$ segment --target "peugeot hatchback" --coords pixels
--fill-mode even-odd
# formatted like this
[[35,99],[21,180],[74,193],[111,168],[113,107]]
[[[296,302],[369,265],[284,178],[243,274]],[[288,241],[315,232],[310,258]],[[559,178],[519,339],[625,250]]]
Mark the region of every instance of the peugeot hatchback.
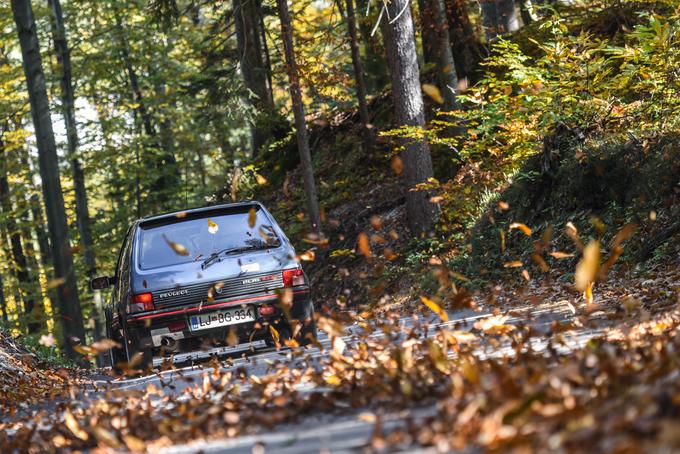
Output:
[[122,244],[114,276],[97,277],[90,282],[93,289],[112,287],[111,299],[105,310],[108,337],[122,346],[110,350],[111,366],[132,361],[143,368],[162,362],[164,357],[173,356],[176,360],[197,358],[261,347],[294,339],[299,345],[314,341],[316,332],[309,280],[297,260],[294,248],[269,212],[258,202],[244,202],[182,211],[143,218],[132,224]]

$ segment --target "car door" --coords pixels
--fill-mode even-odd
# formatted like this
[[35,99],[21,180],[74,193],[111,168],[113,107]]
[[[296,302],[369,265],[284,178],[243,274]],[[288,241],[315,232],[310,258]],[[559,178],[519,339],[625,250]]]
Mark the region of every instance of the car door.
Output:
[[119,316],[125,312],[125,305],[129,298],[130,286],[130,256],[132,240],[135,224],[128,229],[120,251],[116,267],[115,282],[114,288],[111,295],[110,305],[113,318],[112,325],[116,326],[120,324],[120,320]]

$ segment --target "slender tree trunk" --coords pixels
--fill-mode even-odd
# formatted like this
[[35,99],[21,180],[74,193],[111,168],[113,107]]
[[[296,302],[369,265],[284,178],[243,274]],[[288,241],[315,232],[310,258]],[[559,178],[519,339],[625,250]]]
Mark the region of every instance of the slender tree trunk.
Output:
[[286,65],[289,81],[289,86],[295,120],[296,134],[307,201],[307,210],[313,234],[321,236],[321,222],[311,157],[308,134],[305,121],[305,109],[303,104],[298,71],[293,44],[292,23],[288,7],[287,0],[277,0],[278,13],[280,18]]
[[[372,133],[370,129],[370,122],[366,96],[366,87],[364,77],[363,63],[361,57],[358,42],[355,11],[354,8],[354,0],[346,0],[346,13],[349,39],[350,43],[353,67],[355,76],[356,88],[360,119],[362,128],[363,143],[365,152],[369,153],[373,146],[373,140]],[[342,0],[337,3],[342,4]]]
[[466,0],[445,0],[448,23],[453,55],[456,66],[457,75],[460,80],[466,79],[471,86],[476,81],[479,63],[485,57],[484,46],[477,40],[473,26],[470,20]]
[[51,262],[51,258],[49,240],[44,228],[45,222],[40,204],[39,198],[37,194],[33,194],[30,200],[32,218],[35,225],[36,237],[37,237],[39,249],[41,257],[40,263],[45,267],[49,266]]
[[377,19],[377,14],[366,15],[368,11],[375,11],[381,9],[371,0],[356,0],[357,14],[357,23],[361,37],[363,53],[363,61],[366,77],[367,93],[374,93],[382,91],[389,81],[389,76],[387,72],[387,65],[378,38],[371,35],[373,25]]
[[444,99],[443,107],[445,111],[450,111],[458,108],[457,96],[458,81],[447,22],[444,0],[427,0],[430,6],[431,13],[434,19],[436,43],[435,41],[437,78],[440,91]]
[[480,0],[480,5],[482,18],[487,40],[489,43],[498,36],[506,33],[515,31],[519,29],[519,21],[515,9],[514,0]]
[[421,30],[421,41],[423,53],[423,59],[426,64],[431,63],[435,63],[437,58],[437,36],[435,20],[430,0],[418,0],[419,15]]
[[3,322],[7,322],[8,320],[7,307],[5,295],[4,290],[4,279],[2,275],[0,275],[0,310],[2,314],[2,318]]
[[11,4],[21,46],[23,63],[36,138],[44,198],[53,252],[55,279],[58,284],[58,296],[61,320],[65,337],[64,350],[71,359],[80,359],[69,340],[80,342],[84,341],[84,329],[68,235],[68,229],[61,185],[59,177],[60,173],[49,109],[49,104],[46,90],[33,11],[29,0],[12,0]]
[[88,199],[85,181],[85,175],[77,155],[78,143],[78,136],[75,115],[75,99],[72,81],[72,70],[70,58],[70,51],[67,40],[60,0],[47,0],[53,14],[52,19],[52,31],[55,54],[60,68],[61,108],[65,125],[68,147],[68,156],[71,163],[75,197],[76,215],[83,252],[83,256],[89,278],[96,274],[96,266],[88,205]]
[[34,291],[35,283],[32,279],[31,271],[21,238],[21,229],[15,221],[16,211],[13,207],[8,179],[8,153],[4,146],[4,143],[0,137],[0,152],[2,155],[0,158],[0,204],[3,212],[6,218],[6,226],[10,244],[11,250],[14,273],[17,279],[19,292],[23,303],[24,318],[23,327],[27,328],[29,335],[39,331],[41,327],[40,323],[36,322],[37,317],[35,313],[36,300]]
[[[410,7],[407,0],[394,0],[386,4],[390,21],[384,17],[381,23],[392,80],[392,95],[395,108],[395,120],[397,128],[406,126],[424,130],[425,126],[424,108],[422,95]],[[413,191],[415,186],[426,181],[433,176],[432,162],[426,138],[406,138],[401,140],[404,150],[400,156],[403,166],[403,179],[405,187],[407,216],[412,233],[416,235],[432,230],[438,216],[438,207],[429,201],[430,195],[425,191]]]
[[502,33],[507,33],[519,30],[520,26],[519,18],[515,6],[515,0],[497,0],[497,9],[499,16],[498,22],[500,25]]
[[249,97],[251,103],[257,112],[251,126],[253,146],[253,154],[256,155],[268,138],[267,117],[273,112],[273,98],[269,75],[269,70],[266,66],[267,58],[261,25],[263,24],[259,10],[258,0],[233,0],[234,16],[241,73],[247,89],[255,95],[255,99]]

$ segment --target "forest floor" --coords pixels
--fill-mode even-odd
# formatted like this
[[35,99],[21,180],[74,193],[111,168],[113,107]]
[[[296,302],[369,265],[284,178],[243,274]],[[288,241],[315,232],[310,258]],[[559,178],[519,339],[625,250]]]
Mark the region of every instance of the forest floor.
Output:
[[35,452],[90,448],[103,452],[111,449],[186,452],[247,452],[257,446],[282,452],[347,451],[365,449],[379,451],[420,446],[445,451],[528,449],[542,451],[555,449],[630,452],[680,448],[676,430],[680,411],[680,380],[677,353],[680,344],[680,263],[673,261],[663,266],[619,273],[596,285],[592,302],[588,303],[566,283],[536,282],[528,286],[498,285],[492,294],[472,294],[470,308],[442,310],[437,305],[408,305],[411,314],[389,308],[379,316],[347,311],[334,318],[320,318],[320,344],[312,349],[271,351],[194,366],[172,368],[144,377],[121,379],[35,365],[8,341],[3,341],[2,389],[18,391],[4,396],[0,443],[6,450]]

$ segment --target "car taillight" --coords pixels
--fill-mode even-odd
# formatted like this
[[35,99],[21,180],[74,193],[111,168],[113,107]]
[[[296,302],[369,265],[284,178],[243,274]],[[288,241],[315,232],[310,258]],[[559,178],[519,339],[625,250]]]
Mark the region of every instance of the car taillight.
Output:
[[135,312],[150,311],[154,310],[153,297],[151,293],[141,293],[133,296],[130,305],[130,312]]
[[283,270],[283,281],[284,287],[290,287],[295,286],[304,285],[305,281],[302,269],[289,269],[287,270]]

